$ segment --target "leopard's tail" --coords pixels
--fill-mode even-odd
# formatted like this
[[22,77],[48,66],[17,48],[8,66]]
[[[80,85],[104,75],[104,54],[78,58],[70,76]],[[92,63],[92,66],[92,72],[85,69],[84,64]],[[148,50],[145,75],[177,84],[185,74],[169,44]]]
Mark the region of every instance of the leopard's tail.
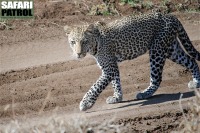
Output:
[[188,54],[192,57],[199,61],[200,61],[200,53],[195,49],[190,40],[183,26],[179,20],[177,20],[178,22],[178,30],[177,28],[178,32],[178,37],[180,41],[182,44],[182,45]]

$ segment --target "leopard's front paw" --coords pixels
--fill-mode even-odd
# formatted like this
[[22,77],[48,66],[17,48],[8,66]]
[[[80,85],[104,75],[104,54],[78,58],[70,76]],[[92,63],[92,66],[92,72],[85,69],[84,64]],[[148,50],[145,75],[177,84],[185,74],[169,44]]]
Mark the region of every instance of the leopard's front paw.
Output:
[[106,103],[111,104],[113,104],[121,102],[123,98],[122,96],[117,96],[119,97],[114,96],[110,96],[106,99]]
[[193,89],[200,88],[200,82],[190,81],[188,84],[188,88],[191,89]]
[[93,106],[95,102],[90,101],[85,99],[84,99],[80,102],[79,109],[80,107],[80,111],[85,111],[89,109]]

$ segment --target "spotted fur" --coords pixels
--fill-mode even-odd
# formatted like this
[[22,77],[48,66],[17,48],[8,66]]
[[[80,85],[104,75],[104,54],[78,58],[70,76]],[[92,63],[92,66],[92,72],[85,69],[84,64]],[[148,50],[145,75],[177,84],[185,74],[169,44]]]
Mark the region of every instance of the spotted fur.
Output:
[[[126,60],[130,60],[135,58],[145,53],[149,50],[150,62],[150,85],[146,89],[141,92],[137,94],[136,99],[145,99],[151,97],[155,92],[158,88],[162,80],[162,73],[164,64],[166,59],[169,59],[185,67],[191,71],[193,78],[193,80],[189,82],[188,87],[191,88],[200,88],[200,77],[199,68],[195,60],[200,60],[200,54],[193,46],[187,34],[179,20],[175,16],[168,14],[163,14],[159,12],[155,12],[150,14],[135,17],[131,16],[123,18],[107,24],[103,22],[97,22],[97,23],[84,26],[72,26],[74,27],[65,26],[65,30],[68,37],[69,43],[75,54],[76,53],[78,58],[84,58],[87,52],[93,55],[102,71],[102,74],[85,95],[80,103],[80,110],[84,111],[91,108],[94,104],[101,92],[105,89],[107,85],[111,82],[113,86],[114,92],[113,96],[107,98],[106,102],[110,104],[121,102],[123,98],[123,94],[121,89],[119,69],[117,63]],[[187,53],[185,53],[181,46],[182,45]]]

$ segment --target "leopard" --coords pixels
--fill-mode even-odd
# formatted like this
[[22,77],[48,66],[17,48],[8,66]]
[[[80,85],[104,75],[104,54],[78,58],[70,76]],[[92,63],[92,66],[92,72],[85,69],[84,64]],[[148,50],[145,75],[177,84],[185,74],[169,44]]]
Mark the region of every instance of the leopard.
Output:
[[135,96],[136,100],[143,100],[152,97],[159,87],[162,80],[162,75],[163,69],[166,59],[168,59],[184,67],[192,73],[192,80],[188,84],[188,89],[195,89],[200,87],[200,74],[198,65],[196,61],[200,61],[200,53],[196,50],[182,24],[174,14],[166,14],[159,12],[153,12],[148,14],[125,16],[108,23],[100,21],[94,22],[90,24],[80,25],[68,25],[64,26],[65,33],[68,38],[68,42],[74,53],[78,59],[83,58],[88,54],[92,55],[95,59],[97,64],[101,70],[103,72],[98,79],[85,94],[79,104],[80,111],[85,111],[92,108],[101,92],[111,83],[114,93],[106,99],[106,103],[113,104],[123,102],[123,95],[120,80],[120,76],[118,64],[119,63],[126,60],[132,60],[146,53],[149,53],[150,63],[150,83],[147,88],[139,92]]

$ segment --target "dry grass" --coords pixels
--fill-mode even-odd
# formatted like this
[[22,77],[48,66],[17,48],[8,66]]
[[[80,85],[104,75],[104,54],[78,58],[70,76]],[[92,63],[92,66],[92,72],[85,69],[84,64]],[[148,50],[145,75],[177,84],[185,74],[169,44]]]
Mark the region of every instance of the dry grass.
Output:
[[13,27],[8,21],[4,19],[0,19],[0,30],[6,30],[4,29],[9,30],[13,29]]
[[29,123],[28,121],[25,125],[24,123],[22,124],[16,120],[11,122],[6,126],[2,127],[0,130],[1,133],[23,133],[27,132],[32,133],[75,133],[99,133],[118,133],[122,132],[121,126],[113,124],[113,121],[115,120],[106,121],[100,124],[93,121],[91,122],[83,118],[76,118],[70,119],[67,117],[63,116],[61,117],[57,115],[54,115],[49,118],[49,119],[38,122],[40,123],[33,122]]
[[192,102],[193,103],[189,103],[190,110],[191,112],[190,114],[186,116],[184,114],[184,119],[180,124],[179,129],[181,130],[178,132],[187,133],[200,133],[200,90],[195,90],[195,93],[196,95]]
[[97,5],[93,5],[90,10],[88,14],[89,15],[105,15],[103,16],[112,15],[121,15],[119,13],[113,4],[109,3],[104,3]]

